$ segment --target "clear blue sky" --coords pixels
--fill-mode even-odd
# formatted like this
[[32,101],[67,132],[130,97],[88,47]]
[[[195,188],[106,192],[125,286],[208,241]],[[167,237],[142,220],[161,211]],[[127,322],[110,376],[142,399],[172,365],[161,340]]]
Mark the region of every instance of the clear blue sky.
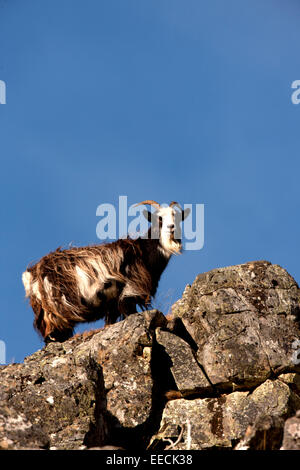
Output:
[[264,259],[282,265],[300,282],[300,268],[298,258],[299,233],[300,107],[291,103],[291,83],[300,78],[300,8],[298,0],[226,0],[171,0],[0,0],[0,77],[7,85],[7,103],[0,106],[1,207],[1,274],[0,340],[5,341],[7,349],[6,362],[19,361],[41,347],[42,343],[32,326],[33,314],[24,296],[21,274],[28,264],[60,246],[96,243],[96,207],[103,202],[117,204],[119,195],[127,195],[129,205],[145,199],[205,204],[205,246],[200,252],[190,251],[173,259],[164,274],[158,291],[157,304],[166,312],[172,302],[179,298],[186,284],[192,282],[197,274],[217,267]]

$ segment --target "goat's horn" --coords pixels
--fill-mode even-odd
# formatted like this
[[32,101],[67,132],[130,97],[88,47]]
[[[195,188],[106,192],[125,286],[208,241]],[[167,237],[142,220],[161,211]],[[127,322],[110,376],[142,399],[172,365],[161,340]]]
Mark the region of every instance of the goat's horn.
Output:
[[152,200],[148,200],[135,204],[135,206],[144,205],[148,204],[151,205],[152,205],[158,209],[160,208],[160,204]]
[[169,207],[176,206],[180,209],[182,210],[182,209],[179,203],[174,201],[172,201],[169,205]]

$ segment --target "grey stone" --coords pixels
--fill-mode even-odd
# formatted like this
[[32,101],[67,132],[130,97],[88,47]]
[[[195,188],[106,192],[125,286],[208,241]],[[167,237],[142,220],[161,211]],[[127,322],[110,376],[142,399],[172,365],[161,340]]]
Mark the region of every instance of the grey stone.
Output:
[[163,346],[170,359],[170,368],[178,390],[184,395],[208,392],[212,390],[212,386],[201,369],[195,358],[191,347],[181,338],[175,334],[158,328],[156,331],[156,337],[159,344]]
[[[164,409],[159,431],[152,439],[149,449],[154,450],[163,444],[175,450],[189,450],[231,448],[240,440],[244,439],[245,434],[249,427],[255,425],[256,433],[256,442],[252,434],[252,445],[249,440],[243,441],[243,446],[259,449],[264,447],[263,434],[258,435],[258,429],[262,430],[263,426],[267,429],[266,422],[262,423],[265,416],[269,416],[272,422],[269,426],[269,434],[275,436],[282,436],[284,418],[295,411],[295,407],[300,407],[300,398],[294,396],[288,385],[279,380],[267,380],[251,393],[244,391],[239,391],[213,398],[200,398],[191,400],[181,399],[169,401]],[[277,450],[280,446],[280,439],[276,439]]]
[[299,289],[297,284],[283,268],[265,261],[259,261],[240,265],[217,269],[197,276],[192,286],[187,288],[182,297],[172,308],[173,316],[181,319],[186,329],[197,345],[197,359],[204,369],[210,381],[219,388],[227,391],[254,387],[268,378],[283,372],[300,372],[300,365],[293,360],[293,342],[300,339],[299,320]]
[[295,415],[295,416],[288,419],[285,424],[284,429],[284,433],[282,445],[281,450],[300,450],[300,410],[298,410]]

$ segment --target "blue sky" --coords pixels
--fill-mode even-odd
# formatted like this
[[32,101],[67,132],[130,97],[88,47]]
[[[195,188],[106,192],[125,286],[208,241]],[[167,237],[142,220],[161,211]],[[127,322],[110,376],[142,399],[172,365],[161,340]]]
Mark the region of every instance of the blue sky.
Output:
[[[24,296],[21,274],[28,264],[60,246],[96,244],[97,206],[102,203],[118,204],[119,195],[127,195],[129,205],[145,199],[153,199],[160,202],[205,203],[205,244],[201,251],[189,251],[171,261],[161,280],[156,303],[166,313],[172,302],[179,298],[186,284],[192,282],[197,274],[215,268],[264,258],[281,265],[300,282],[298,250],[300,232],[298,182],[300,166],[300,106],[291,103],[292,81],[300,79],[299,30],[300,5],[296,0],[254,0],[247,2],[236,0],[188,0],[50,0],[0,0],[0,79],[5,81],[7,88],[6,104],[0,106],[1,204],[1,272],[0,340],[6,343],[6,362],[19,362],[44,344],[32,328],[33,314]],[[96,325],[83,325],[81,330]]]

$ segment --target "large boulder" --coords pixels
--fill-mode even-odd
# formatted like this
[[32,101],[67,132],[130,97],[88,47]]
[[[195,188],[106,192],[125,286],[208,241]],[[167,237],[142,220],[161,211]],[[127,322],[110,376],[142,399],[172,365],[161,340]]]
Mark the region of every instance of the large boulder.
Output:
[[300,364],[296,364],[293,344],[300,338],[299,322],[300,316],[300,295],[297,283],[283,268],[265,261],[258,261],[235,266],[217,269],[198,275],[191,287],[187,286],[182,297],[172,308],[173,315],[181,319],[191,339],[196,359],[202,367],[211,383],[219,389],[225,391],[247,389],[258,385],[270,377],[289,371],[300,372]]
[[[97,434],[97,440],[101,442],[105,439],[107,428],[105,420],[106,401],[102,371],[100,366],[88,355],[83,356],[77,353],[75,345],[77,340],[73,340],[62,345],[58,344],[52,344],[25,359],[24,364],[11,364],[1,370],[0,379],[0,406],[1,414],[7,415],[4,409],[9,409],[12,414],[10,420],[15,423],[17,418],[22,430],[22,439],[18,444],[20,448],[31,448],[78,449],[90,442]],[[2,447],[12,439],[6,420],[6,425],[2,431]],[[37,429],[43,438],[41,444],[38,440],[35,444],[32,439],[33,431]],[[17,428],[15,424],[14,431],[15,436]],[[85,346],[84,342],[81,347]]]

